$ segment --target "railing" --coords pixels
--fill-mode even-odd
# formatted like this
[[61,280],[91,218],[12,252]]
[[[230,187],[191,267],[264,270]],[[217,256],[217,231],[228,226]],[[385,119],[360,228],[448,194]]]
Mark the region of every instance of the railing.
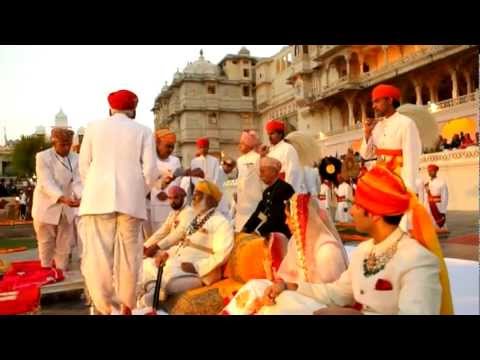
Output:
[[455,98],[444,100],[435,104],[435,111],[436,111],[448,108],[462,104],[470,102],[473,102],[478,101],[479,97],[479,90],[475,91],[475,92],[468,94]]

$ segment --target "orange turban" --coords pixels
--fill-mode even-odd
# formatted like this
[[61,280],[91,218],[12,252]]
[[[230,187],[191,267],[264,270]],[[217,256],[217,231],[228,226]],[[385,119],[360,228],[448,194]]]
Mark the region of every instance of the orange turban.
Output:
[[283,122],[279,120],[271,119],[273,120],[268,121],[266,125],[266,130],[268,134],[270,134],[274,132],[284,132],[285,130],[285,126]]
[[372,101],[382,98],[390,97],[398,101],[400,101],[401,92],[400,91],[397,87],[391,85],[381,84],[380,84],[373,89],[372,94]]
[[159,140],[164,141],[168,143],[175,143],[176,141],[176,137],[175,133],[168,129],[160,129],[155,132],[156,139]]
[[201,138],[197,139],[196,144],[197,148],[205,148],[209,147],[209,139],[205,137],[203,138]]
[[128,90],[120,90],[109,94],[108,99],[109,104],[112,109],[117,110],[132,110],[136,109],[138,103],[138,99],[137,95],[132,92]]
[[433,164],[429,164],[427,168],[428,171],[438,171],[439,169],[439,167],[437,165]]
[[378,165],[358,179],[355,196],[355,204],[376,215],[387,216],[401,215],[410,210],[412,211],[412,220],[413,224],[412,237],[422,245],[437,256],[439,260],[440,272],[440,281],[443,290],[442,295],[441,314],[453,314],[453,307],[447,270],[443,255],[434,225],[430,216],[424,206],[418,202],[417,197],[412,193],[408,191],[400,177],[383,166]]
[[212,197],[218,202],[220,201],[222,197],[222,193],[219,189],[215,184],[211,182],[206,180],[201,180],[203,181],[200,181],[196,184],[195,189],[196,190],[203,193],[203,194],[208,195]]

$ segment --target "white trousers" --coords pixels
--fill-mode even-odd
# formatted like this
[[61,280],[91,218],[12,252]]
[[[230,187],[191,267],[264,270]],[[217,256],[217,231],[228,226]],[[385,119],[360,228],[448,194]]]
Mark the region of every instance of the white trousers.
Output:
[[137,281],[139,273],[142,245],[139,235],[142,220],[120,213],[111,213],[99,215],[82,215],[79,225],[79,230],[83,245],[81,270],[93,303],[97,310],[103,314],[110,314],[112,310],[122,304],[131,309],[135,308]]
[[57,268],[64,270],[67,268],[69,255],[71,250],[71,244],[74,233],[74,223],[68,223],[67,218],[62,214],[58,225],[48,224],[34,220],[33,224],[35,230],[38,243],[38,248],[39,258],[42,266],[51,268],[53,259]]

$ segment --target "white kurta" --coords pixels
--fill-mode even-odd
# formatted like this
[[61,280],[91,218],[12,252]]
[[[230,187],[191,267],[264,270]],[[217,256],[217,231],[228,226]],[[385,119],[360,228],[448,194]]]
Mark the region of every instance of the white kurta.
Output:
[[260,155],[253,150],[239,157],[237,161],[238,174],[237,185],[237,199],[235,215],[235,231],[240,232],[247,221],[255,210],[262,198],[262,194],[265,187],[259,176],[259,167]]
[[219,185],[219,175],[220,165],[218,159],[215,157],[207,154],[206,156],[197,156],[191,160],[191,169],[199,168],[203,170],[205,177],[205,179]]
[[166,250],[183,239],[187,226],[190,224],[194,217],[194,211],[190,206],[186,206],[179,210],[172,210],[163,224],[145,243],[143,247],[149,247],[155,244],[162,250]]
[[109,118],[91,123],[86,128],[80,152],[80,172],[84,187],[83,195],[79,215],[92,215],[118,212],[143,220],[147,219],[146,205],[145,201],[146,193],[145,185],[152,187],[159,174],[156,164],[156,153],[152,131],[121,113],[117,113]]
[[160,174],[160,179],[156,181],[151,191],[150,204],[151,213],[152,231],[155,232],[162,224],[168,216],[171,210],[168,200],[161,201],[156,197],[162,191],[166,193],[171,186],[178,185],[180,180],[178,178],[172,181],[165,189],[161,190],[161,182],[162,178],[173,174],[175,170],[181,167],[180,160],[176,157],[171,155],[165,160],[157,159],[157,164]]
[[306,191],[312,195],[312,196],[316,196],[319,194],[320,188],[320,177],[318,169],[313,167],[305,166],[304,169],[305,183],[306,187]]
[[[188,276],[198,276],[207,286],[221,278],[221,266],[225,263],[233,248],[234,242],[234,232],[232,226],[222,214],[215,210],[213,214],[200,229],[191,235],[187,236],[188,242],[194,243],[194,246],[189,245],[185,245],[186,241],[174,246],[168,250],[169,258],[166,263],[163,271],[162,284],[162,288],[166,288],[172,279]],[[181,264],[186,262],[192,263],[198,274],[186,273],[181,269]],[[195,245],[203,248],[199,250]]]
[[[395,243],[402,233],[398,227],[390,236],[378,245],[374,245],[373,239],[360,243],[357,248],[352,254],[348,270],[343,273],[339,280],[329,284],[316,284],[300,283],[297,292],[313,299],[322,304],[329,305],[345,306],[352,305],[356,302],[362,304],[364,313],[377,314],[438,315],[440,311],[442,289],[439,279],[439,261],[437,257],[413,239],[404,234],[398,245],[396,253],[381,271],[368,277],[364,275],[363,263],[374,247],[374,253],[378,255],[383,253]],[[391,284],[392,289],[388,290],[377,285],[380,279]]]
[[322,208],[328,210],[330,206],[331,200],[331,191],[329,187],[329,186],[324,183],[323,182],[320,186],[319,197],[319,203]]
[[[436,200],[436,205],[440,213],[445,214],[447,213],[448,203],[448,188],[446,182],[442,179],[436,178],[427,182],[430,192],[432,196],[440,196],[440,201]],[[427,210],[432,217],[432,220],[435,226],[438,228],[438,226],[432,216],[429,204],[427,192],[424,189],[424,205]],[[446,227],[446,223],[443,227],[445,229]]]
[[[402,150],[403,162],[403,166],[401,172],[401,176],[404,181],[406,186],[413,191],[415,190],[415,182],[419,174],[419,168],[420,156],[422,153],[422,148],[421,141],[417,127],[414,121],[410,118],[395,111],[393,115],[378,122],[372,132],[372,134],[367,144],[364,137],[360,148],[360,155],[365,159],[376,158],[375,148],[382,149]],[[387,162],[391,157],[386,157]]]
[[348,223],[352,221],[352,219],[349,213],[350,208],[353,200],[352,190],[351,186],[347,183],[343,181],[335,191],[335,192],[338,197],[342,196],[346,200],[342,201],[337,200],[337,207],[336,212],[335,221],[339,222]]
[[280,161],[282,165],[281,172],[285,174],[285,181],[291,185],[294,189],[296,193],[305,192],[305,184],[303,167],[300,164],[299,158],[297,153],[295,149],[292,145],[282,140],[275,145],[271,145],[267,156],[274,158]]

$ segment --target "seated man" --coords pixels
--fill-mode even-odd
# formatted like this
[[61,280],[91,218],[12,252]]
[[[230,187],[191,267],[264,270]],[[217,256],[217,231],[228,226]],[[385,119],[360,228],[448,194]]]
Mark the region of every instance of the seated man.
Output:
[[279,178],[281,167],[281,163],[276,159],[268,157],[263,157],[260,161],[260,179],[268,186],[263,192],[262,199],[254,212],[244,226],[242,231],[248,233],[256,232],[265,237],[270,233],[275,232],[283,233],[287,238],[291,238],[291,233],[286,223],[285,206],[285,202],[289,200],[295,192],[292,186]]
[[[337,314],[346,314],[350,315],[366,313],[387,314],[454,314],[447,271],[440,246],[432,223],[424,207],[417,202],[415,195],[407,191],[401,178],[382,166],[376,166],[358,180],[355,202],[351,211],[357,230],[369,233],[373,238],[361,243],[352,255],[350,265],[337,281],[330,283],[312,283],[304,281],[287,282],[280,280],[265,290],[263,304],[273,304],[292,291],[316,301],[320,310],[313,312],[318,315]],[[400,229],[398,225],[402,216],[408,209],[412,211],[414,239]],[[355,308],[343,308],[347,306]]]
[[[178,244],[165,251],[160,249],[155,258],[155,265],[144,269],[144,279],[156,279],[158,266],[164,266],[160,292],[160,300],[164,301],[168,295],[186,291],[206,285],[210,285],[221,279],[221,267],[226,261],[234,246],[234,236],[233,227],[221,213],[216,209],[222,195],[217,186],[211,182],[203,180],[196,183],[192,204],[195,216],[187,228],[184,239]],[[153,298],[154,284],[145,297],[142,305],[151,306]]]
[[173,211],[171,211],[164,223],[144,244],[144,255],[149,258],[151,258],[156,254],[158,250],[167,250],[184,238],[185,232],[187,227],[194,218],[194,213],[192,208],[185,203],[186,192],[180,186],[170,186],[167,192],[169,204]]

